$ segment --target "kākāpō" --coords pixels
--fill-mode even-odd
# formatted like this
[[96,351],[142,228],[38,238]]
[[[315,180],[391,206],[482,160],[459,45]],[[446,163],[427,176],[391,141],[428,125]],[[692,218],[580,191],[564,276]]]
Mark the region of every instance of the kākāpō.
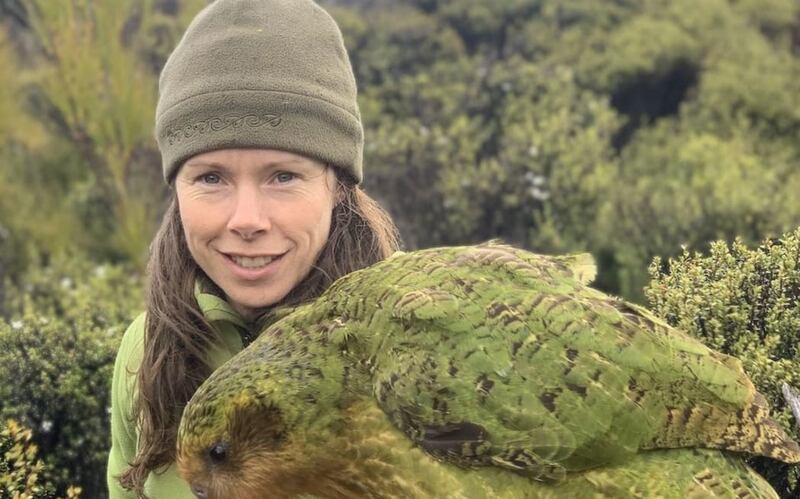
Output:
[[743,463],[746,455],[760,455],[791,463],[800,462],[800,448],[769,415],[767,403],[748,378],[737,359],[712,350],[641,308],[588,287],[596,272],[590,255],[543,256],[495,243],[472,246],[439,248],[396,254],[382,262],[339,279],[319,299],[279,315],[252,344],[211,375],[186,406],[179,431],[177,466],[198,496],[210,499],[313,496],[330,498],[667,497],[778,497],[768,483]]

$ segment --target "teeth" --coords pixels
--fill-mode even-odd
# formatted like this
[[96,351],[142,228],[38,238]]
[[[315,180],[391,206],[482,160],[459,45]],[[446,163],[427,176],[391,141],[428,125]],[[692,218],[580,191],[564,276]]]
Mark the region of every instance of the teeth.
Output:
[[255,268],[264,266],[268,264],[276,258],[274,257],[267,256],[263,257],[255,257],[255,258],[239,256],[231,256],[231,257],[237,265],[247,268]]

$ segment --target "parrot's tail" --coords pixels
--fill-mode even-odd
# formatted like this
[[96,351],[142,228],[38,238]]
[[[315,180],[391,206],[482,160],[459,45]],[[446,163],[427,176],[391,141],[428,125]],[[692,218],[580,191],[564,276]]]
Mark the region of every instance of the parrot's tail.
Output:
[[737,414],[739,420],[728,426],[719,440],[713,446],[725,449],[760,455],[788,463],[800,463],[800,447],[785,431],[780,424],[770,417],[768,404],[764,396],[756,391],[752,404],[739,410]]
[[648,445],[643,445],[643,449],[660,449],[690,447],[701,447],[731,451],[763,456],[788,463],[800,463],[800,447],[775,420],[770,417],[768,404],[763,395],[755,391],[751,402],[734,411],[712,404],[697,404],[693,406],[670,409],[663,427]]

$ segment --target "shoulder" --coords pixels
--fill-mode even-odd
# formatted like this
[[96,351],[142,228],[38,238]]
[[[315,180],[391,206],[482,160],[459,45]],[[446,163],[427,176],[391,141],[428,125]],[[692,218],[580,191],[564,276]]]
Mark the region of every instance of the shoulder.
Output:
[[143,312],[133,320],[124,333],[116,358],[111,385],[111,434],[112,446],[110,450],[107,473],[109,490],[112,497],[134,497],[122,489],[117,479],[118,475],[125,471],[134,458],[136,453],[137,432],[133,410],[133,397],[135,390],[135,375],[138,370],[142,360],[145,323],[145,314]]
[[120,348],[127,347],[129,348],[138,343],[140,347],[143,343],[146,316],[146,312],[142,312],[133,320],[127,328],[123,336],[121,346]]
[[115,378],[119,373],[118,372],[122,367],[127,371],[135,372],[141,363],[143,355],[144,347],[146,313],[142,312],[130,324],[123,335],[117,355],[115,369]]
[[145,324],[146,314],[141,312],[131,323],[126,330],[122,338],[117,354],[113,373],[112,386],[112,404],[126,412],[130,410],[135,387],[136,374],[142,362],[144,350]]

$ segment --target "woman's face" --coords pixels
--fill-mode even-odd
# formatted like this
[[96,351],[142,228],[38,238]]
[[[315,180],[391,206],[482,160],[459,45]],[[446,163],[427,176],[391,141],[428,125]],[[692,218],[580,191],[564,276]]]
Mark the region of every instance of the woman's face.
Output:
[[332,211],[335,203],[335,176],[332,169],[315,160],[287,152],[261,149],[225,149],[199,154],[186,161],[177,174],[175,184],[182,223],[189,249],[194,259],[207,275],[226,293],[228,299],[243,316],[251,318],[257,308],[275,304],[287,295],[310,271],[329,235]]

